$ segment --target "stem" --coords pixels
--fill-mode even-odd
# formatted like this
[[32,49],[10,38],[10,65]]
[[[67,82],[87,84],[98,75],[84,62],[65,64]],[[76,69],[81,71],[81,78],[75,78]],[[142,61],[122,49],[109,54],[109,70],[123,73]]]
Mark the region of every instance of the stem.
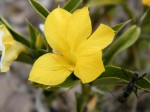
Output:
[[87,112],[87,102],[89,98],[91,91],[90,93],[91,89],[91,86],[90,88],[89,84],[81,84],[82,93],[76,93],[76,112]]
[[91,86],[88,84],[82,84],[82,93],[86,98],[86,99],[90,96],[91,92]]
[[123,6],[123,8],[127,15],[129,19],[133,19],[134,17],[133,13],[132,12],[127,3],[124,3]]

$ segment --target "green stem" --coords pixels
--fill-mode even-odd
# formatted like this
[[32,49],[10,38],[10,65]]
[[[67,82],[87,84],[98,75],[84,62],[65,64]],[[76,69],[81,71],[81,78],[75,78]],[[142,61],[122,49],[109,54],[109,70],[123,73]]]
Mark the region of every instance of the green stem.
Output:
[[129,7],[130,6],[126,3],[124,3],[123,6],[123,8],[127,15],[129,19],[133,19],[134,17],[134,15]]
[[82,94],[85,95],[86,99],[87,98],[90,96],[91,92],[91,86],[88,84],[82,84]]

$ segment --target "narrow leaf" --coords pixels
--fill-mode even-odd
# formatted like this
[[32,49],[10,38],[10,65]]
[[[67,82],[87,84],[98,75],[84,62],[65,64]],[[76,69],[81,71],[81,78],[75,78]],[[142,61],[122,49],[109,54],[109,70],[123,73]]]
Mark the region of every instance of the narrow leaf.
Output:
[[70,12],[73,12],[80,4],[80,2],[81,4],[83,0],[69,0],[64,7],[64,9]]
[[67,78],[66,81],[61,84],[57,85],[56,87],[69,88],[71,88],[76,85],[80,83],[80,80],[75,77],[74,76],[73,74]]
[[106,51],[103,56],[104,62],[106,64],[110,63],[110,62],[113,58],[115,56],[122,51],[128,48],[136,42],[136,41],[139,37],[141,31],[140,28],[135,25],[133,26],[132,26],[126,31],[114,42],[113,43]]
[[116,34],[125,26],[130,22],[133,20],[128,20],[128,21],[118,24],[114,26],[112,26],[112,28],[115,32]]
[[93,0],[89,2],[85,5],[89,7],[94,6],[102,6],[111,5],[115,5],[120,4],[124,2],[124,0]]
[[[147,10],[146,11],[140,18],[138,24],[140,26],[142,26],[142,24],[147,17],[150,11],[149,9]],[[149,18],[149,17],[148,16],[148,18]]]
[[28,21],[27,24],[28,22],[28,28],[30,33],[31,47],[31,48],[35,49],[36,48],[35,44],[36,44],[37,35],[37,31],[32,24]]
[[37,52],[39,56],[41,56],[47,53],[48,53],[48,51],[43,49],[37,49],[37,51],[35,52]]
[[[101,84],[105,84],[104,81],[110,82],[108,83],[110,84],[114,84],[116,80],[116,84],[120,79],[120,81],[129,82],[130,78],[127,77],[123,72],[120,67],[111,66],[107,66],[105,72],[101,74],[101,76],[92,83],[94,84],[92,85],[97,86]],[[146,90],[150,92],[150,81],[146,78],[145,77],[141,79],[137,82],[137,86],[141,89]],[[128,70],[126,70],[126,73],[130,76],[134,75],[133,74],[133,72]]]
[[28,47],[29,45],[30,47],[30,42],[24,37],[13,29],[11,25],[2,17],[0,17],[0,22],[1,22],[6,25],[11,34],[12,34],[13,38],[19,42],[20,42]]
[[41,16],[44,21],[47,16],[48,16],[49,12],[46,8],[41,5],[41,4],[34,0],[29,0],[30,3],[37,13]]
[[25,63],[32,64],[34,63],[33,59],[31,58],[32,57],[24,53],[21,53],[18,57],[16,61]]
[[66,81],[61,84],[54,86],[50,86],[45,89],[46,91],[50,91],[55,90],[55,88],[59,89],[60,88],[65,88],[70,89],[76,85],[80,83],[80,80],[75,77],[74,76],[72,72],[71,76],[70,76],[65,80]]
[[35,27],[28,21],[27,20],[28,26],[28,28],[30,33],[31,47],[32,49],[36,49],[36,41],[39,34],[39,33]]

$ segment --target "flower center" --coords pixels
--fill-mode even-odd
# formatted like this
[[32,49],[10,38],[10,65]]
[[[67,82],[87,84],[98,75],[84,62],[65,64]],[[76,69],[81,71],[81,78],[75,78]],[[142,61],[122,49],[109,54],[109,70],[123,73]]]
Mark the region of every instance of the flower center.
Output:
[[76,55],[73,53],[71,53],[70,59],[71,57],[70,61],[72,65],[76,65]]
[[68,60],[70,64],[71,65],[75,66],[76,64],[76,57],[77,57],[75,53],[76,52],[68,52],[67,56],[66,57]]

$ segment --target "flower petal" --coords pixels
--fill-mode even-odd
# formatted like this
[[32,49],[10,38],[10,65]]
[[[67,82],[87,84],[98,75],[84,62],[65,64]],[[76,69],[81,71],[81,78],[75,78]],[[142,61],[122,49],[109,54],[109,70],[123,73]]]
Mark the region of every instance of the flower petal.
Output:
[[29,79],[30,80],[34,82],[35,82],[46,85],[57,85],[65,81],[67,77],[71,74],[72,70],[70,69],[72,68],[71,65],[68,64],[67,60],[65,60],[63,56],[50,53],[49,53],[47,54],[46,54],[42,56],[38,59],[36,61],[34,64],[30,74]]
[[76,65],[74,72],[77,77],[84,83],[88,83],[94,80],[100,76],[101,74],[101,73],[105,71],[102,60],[102,53],[100,52],[96,53],[91,55],[79,57],[79,58]]
[[7,72],[9,70],[10,66],[15,59],[17,59],[18,55],[22,52],[25,51],[25,46],[24,46],[20,43],[14,40],[11,44],[13,45],[5,44],[4,47],[4,51],[1,51],[5,53],[4,54],[2,57],[1,62],[1,66],[0,69],[1,67],[1,72]]
[[3,44],[11,44],[14,40],[12,36],[8,30],[5,25],[1,24],[3,25],[0,25],[0,40],[1,40]]
[[68,22],[67,27],[67,38],[70,48],[71,51],[74,52],[83,40],[87,39],[90,35],[92,31],[91,22],[88,9],[89,8],[85,7],[84,8],[77,10],[74,12]]
[[79,55],[87,55],[95,53],[105,48],[106,47],[113,41],[115,33],[110,27],[103,24],[101,24],[98,28],[88,39],[83,42],[79,48],[79,51],[77,51],[81,54]]
[[68,49],[68,45],[67,45],[65,40],[66,36],[67,29],[66,28],[67,23],[69,19],[72,14],[63,9],[59,8],[58,8],[54,10],[48,15],[48,16],[45,22],[44,28],[44,32],[46,37],[46,39],[51,47],[55,50],[61,52],[61,53],[66,51]]
[[18,56],[21,52],[25,51],[25,46],[24,46],[20,43],[14,40],[12,36],[8,30],[5,25],[1,24],[3,25],[0,25],[0,47],[1,51],[0,66],[0,71],[2,72],[6,72],[8,71],[10,66],[12,63]]
[[150,6],[150,0],[142,0],[142,4],[148,6]]

